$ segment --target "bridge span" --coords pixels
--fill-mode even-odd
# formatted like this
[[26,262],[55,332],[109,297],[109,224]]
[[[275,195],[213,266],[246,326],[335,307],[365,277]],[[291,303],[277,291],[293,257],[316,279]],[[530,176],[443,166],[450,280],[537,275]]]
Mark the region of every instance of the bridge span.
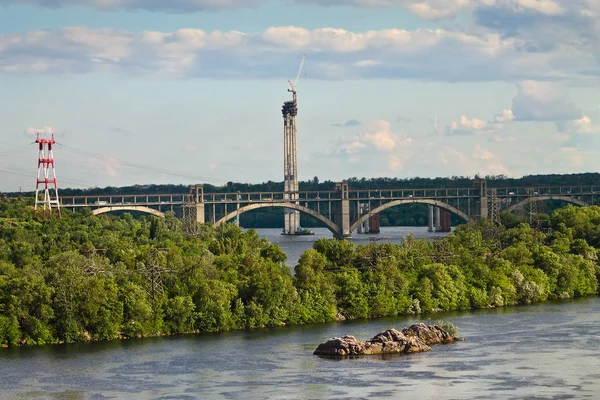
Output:
[[408,204],[426,204],[430,206],[430,216],[434,209],[453,214],[468,222],[472,222],[498,211],[515,211],[534,202],[549,200],[557,200],[580,206],[595,205],[600,185],[547,186],[525,187],[488,187],[485,179],[476,179],[471,187],[447,188],[405,188],[374,190],[351,190],[345,182],[338,183],[333,191],[298,191],[296,199],[291,200],[287,192],[249,192],[205,193],[201,185],[192,185],[189,193],[126,194],[82,196],[60,196],[61,207],[68,209],[89,208],[94,215],[118,211],[136,211],[163,217],[166,211],[178,212],[182,209],[191,210],[196,222],[219,225],[249,211],[267,208],[282,208],[296,210],[319,221],[338,238],[351,237],[352,232],[372,216],[392,207]]

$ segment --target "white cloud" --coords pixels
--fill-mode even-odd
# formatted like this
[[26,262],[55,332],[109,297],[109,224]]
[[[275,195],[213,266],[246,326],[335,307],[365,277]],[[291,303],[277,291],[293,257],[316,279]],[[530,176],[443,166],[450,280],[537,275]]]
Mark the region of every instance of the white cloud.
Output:
[[512,109],[503,109],[501,113],[495,115],[494,118],[494,122],[496,123],[503,124],[514,120],[514,115],[512,111]]
[[350,164],[367,164],[375,167],[379,174],[386,175],[404,170],[407,164],[414,154],[412,143],[413,139],[407,136],[394,133],[390,123],[385,120],[374,120],[361,123],[359,133],[351,136],[341,138],[326,155],[330,162],[339,168],[344,162]]
[[500,157],[490,151],[482,149],[479,145],[476,145],[472,153],[472,158],[475,160],[478,173],[485,175],[508,175],[510,174],[507,168],[503,165]]
[[396,172],[400,171],[405,168],[404,167],[404,163],[402,157],[401,157],[397,155],[392,155],[388,157],[387,164],[388,170],[392,172]]
[[559,132],[571,134],[584,134],[591,133],[597,129],[593,125],[591,120],[588,116],[584,115],[582,118],[574,120],[566,121],[558,121],[557,125]]
[[51,126],[44,126],[41,128],[36,128],[30,127],[26,129],[25,133],[28,135],[35,135],[39,134],[44,135],[50,135],[56,133],[54,128]]
[[465,115],[462,115],[458,121],[455,120],[454,119],[446,129],[446,135],[462,135],[467,136],[475,134],[484,134],[488,133],[493,132],[493,128],[485,121],[474,118],[472,119],[467,118]]
[[182,29],[172,32],[158,32],[154,31],[132,32],[114,29],[99,29],[80,26],[54,30],[0,35],[0,73],[58,74],[113,73],[135,76],[158,74],[189,78],[201,77],[216,78],[289,78],[290,63],[296,64],[299,53],[308,53],[307,63],[311,64],[312,78],[319,79],[396,78],[401,79],[430,79],[446,81],[512,80],[521,79],[525,76],[540,79],[566,77],[586,79],[592,71],[600,72],[600,68],[594,58],[575,49],[561,49],[545,53],[522,52],[517,39],[503,38],[494,33],[476,35],[439,29],[408,31],[400,29],[390,29],[355,32],[335,28],[307,29],[291,26],[271,27],[260,33],[246,33],[235,31],[205,31],[198,29]]
[[347,153],[355,153],[362,149],[368,148],[378,151],[389,152],[395,149],[399,138],[397,135],[392,132],[391,125],[388,121],[382,120],[375,120],[364,123],[364,128],[361,132],[343,141],[340,148]]

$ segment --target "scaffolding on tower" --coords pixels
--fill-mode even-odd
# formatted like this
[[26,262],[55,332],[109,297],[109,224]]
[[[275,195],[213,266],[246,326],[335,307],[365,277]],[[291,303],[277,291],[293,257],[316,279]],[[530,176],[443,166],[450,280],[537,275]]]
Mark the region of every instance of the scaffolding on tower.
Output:
[[53,216],[53,209],[56,209],[56,215],[60,218],[61,214],[58,193],[54,159],[53,152],[53,146],[55,142],[53,133],[50,139],[41,138],[38,132],[35,143],[38,145],[39,150],[34,209],[34,217],[37,216],[38,209],[42,209],[42,219],[45,220],[47,215]]
[[[297,205],[299,197],[298,166],[297,112],[298,114],[297,93],[298,82],[305,62],[305,55],[304,55],[299,67],[295,82],[288,81],[290,87],[287,91],[292,93],[292,101],[285,101],[282,108],[282,114],[284,121],[284,200]],[[305,234],[300,225],[300,215],[299,211],[289,208],[284,208],[284,228],[282,234],[287,235]],[[310,234],[310,231],[305,232]]]

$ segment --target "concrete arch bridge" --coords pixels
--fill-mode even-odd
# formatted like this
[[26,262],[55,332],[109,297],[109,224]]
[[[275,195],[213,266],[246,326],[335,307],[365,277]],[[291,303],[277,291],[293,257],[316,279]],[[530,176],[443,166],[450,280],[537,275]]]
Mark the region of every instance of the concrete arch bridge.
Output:
[[600,185],[579,186],[502,187],[488,188],[485,179],[476,179],[471,187],[447,188],[405,188],[378,190],[351,190],[346,182],[337,183],[334,191],[299,191],[293,193],[295,199],[287,192],[249,192],[205,193],[201,185],[191,186],[189,193],[167,194],[122,194],[83,196],[61,196],[61,206],[68,209],[91,208],[94,215],[118,211],[137,211],[161,217],[168,211],[195,222],[219,225],[233,219],[246,212],[268,208],[281,208],[295,210],[319,221],[338,238],[348,238],[372,217],[388,209],[408,204],[425,204],[429,206],[429,230],[438,230],[440,221],[446,220],[449,231],[450,213],[467,222],[472,222],[503,210],[513,211],[544,200],[557,200],[580,206],[597,204],[596,194],[600,192]]

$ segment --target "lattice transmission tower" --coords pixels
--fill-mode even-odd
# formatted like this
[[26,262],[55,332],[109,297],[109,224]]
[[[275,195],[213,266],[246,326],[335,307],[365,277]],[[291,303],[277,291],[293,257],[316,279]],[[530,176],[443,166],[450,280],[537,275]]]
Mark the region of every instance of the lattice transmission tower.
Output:
[[501,222],[499,208],[499,204],[497,196],[497,192],[496,189],[490,189],[489,206],[489,216],[490,220],[494,226],[500,226]]
[[42,219],[45,220],[47,212],[51,217],[53,208],[57,210],[57,215],[60,219],[61,214],[58,193],[53,150],[53,146],[55,142],[53,133],[50,139],[42,139],[38,133],[34,142],[38,144],[39,152],[36,184],[34,214],[34,218],[37,214],[38,208],[43,209]]
[[528,201],[529,199],[528,206],[528,212],[529,222],[532,227],[537,228],[539,224],[539,222],[537,216],[538,213],[537,208],[537,202],[535,199],[535,193],[533,189],[528,189]]
[[172,270],[160,265],[159,254],[169,249],[167,248],[151,248],[149,255],[149,261],[138,271],[145,279],[144,289],[153,302],[156,300],[156,297],[162,295],[164,292],[163,275],[172,272]]
[[182,216],[183,220],[182,229],[184,234],[194,236],[198,235],[198,209],[197,205],[203,195],[202,185],[190,185],[189,193],[186,197],[182,210],[183,215]]

